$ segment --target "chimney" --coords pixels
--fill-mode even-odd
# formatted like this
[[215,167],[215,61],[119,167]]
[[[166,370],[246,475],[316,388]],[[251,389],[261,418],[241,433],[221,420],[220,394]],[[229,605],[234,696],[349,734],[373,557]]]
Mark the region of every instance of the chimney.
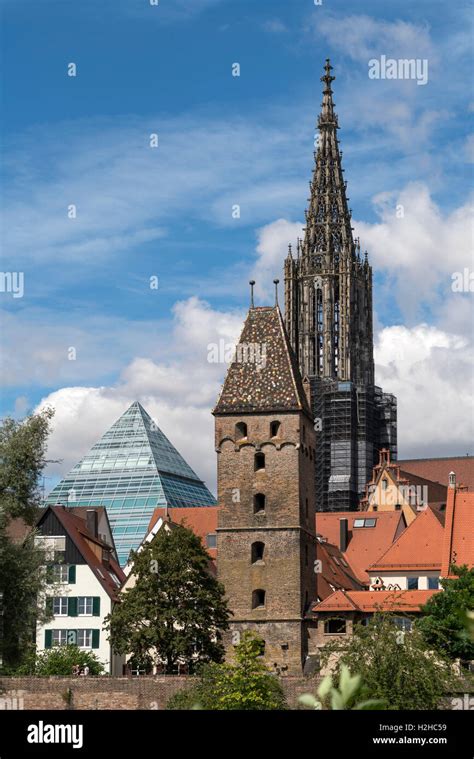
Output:
[[349,540],[348,535],[348,518],[342,518],[338,521],[340,521],[340,536],[339,545],[341,552],[346,552]]
[[453,490],[456,486],[456,476],[454,472],[452,470],[449,474],[449,488],[453,488]]
[[96,510],[92,509],[86,509],[86,526],[88,530],[94,537],[98,537],[98,516]]

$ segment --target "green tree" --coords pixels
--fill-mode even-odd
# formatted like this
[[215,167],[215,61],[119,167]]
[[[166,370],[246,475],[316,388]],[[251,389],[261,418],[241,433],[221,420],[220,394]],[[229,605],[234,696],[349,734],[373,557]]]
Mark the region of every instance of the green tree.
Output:
[[42,597],[46,580],[45,573],[40,570],[45,561],[43,551],[36,546],[33,532],[21,543],[13,543],[8,532],[13,519],[21,519],[28,525],[33,526],[37,519],[41,502],[40,479],[46,463],[45,452],[53,411],[48,409],[39,414],[31,415],[21,422],[6,417],[0,427],[0,592],[3,596],[3,663],[7,673],[19,665],[33,644],[36,619],[44,622],[47,618]]
[[180,661],[186,662],[191,668],[200,662],[221,661],[224,655],[221,632],[227,628],[230,613],[226,605],[224,588],[210,572],[210,558],[198,537],[186,527],[171,524],[162,528],[151,542],[144,545],[142,550],[132,553],[133,571],[136,581],[134,586],[123,593],[120,601],[105,621],[114,650],[120,654],[131,654],[135,662],[147,665],[153,660],[164,662],[169,672]]
[[364,625],[356,623],[352,636],[346,640],[340,639],[327,644],[322,651],[322,661],[327,666],[332,666],[332,673],[339,679],[343,664],[347,666],[350,672],[359,675],[362,683],[359,696],[363,700],[381,700],[391,709],[437,709],[446,693],[455,688],[457,680],[451,663],[438,653],[434,656],[417,627],[405,632],[396,627],[394,614],[378,612]]
[[324,708],[329,708],[333,710],[343,710],[347,709],[358,710],[381,710],[386,708],[386,703],[382,700],[368,700],[360,701],[358,697],[362,690],[362,680],[360,675],[352,675],[346,665],[342,664],[340,669],[339,682],[338,687],[334,687],[332,675],[328,675],[324,678],[317,689],[317,698],[311,694],[304,694],[299,697],[299,702],[303,705],[315,709],[320,710]]
[[286,708],[285,696],[278,678],[267,669],[261,657],[263,642],[260,638],[249,631],[243,634],[241,641],[235,648],[235,664],[211,664],[202,668],[198,681],[191,688],[177,694],[168,701],[167,708],[173,710],[183,710],[197,708],[209,710],[281,710]]
[[455,577],[442,579],[443,592],[433,595],[422,610],[424,615],[416,624],[423,635],[428,645],[440,652],[451,659],[459,659],[466,661],[474,659],[474,642],[466,632],[466,616],[468,611],[474,608],[474,568],[452,566],[451,570]]
[[104,670],[103,665],[93,652],[84,650],[79,648],[75,645],[67,645],[65,646],[54,646],[50,649],[44,650],[36,654],[33,652],[20,668],[18,668],[16,674],[21,675],[25,675],[29,674],[44,677],[57,675],[62,676],[68,676],[72,675],[73,667],[77,665],[81,668],[89,666],[89,675],[101,675]]

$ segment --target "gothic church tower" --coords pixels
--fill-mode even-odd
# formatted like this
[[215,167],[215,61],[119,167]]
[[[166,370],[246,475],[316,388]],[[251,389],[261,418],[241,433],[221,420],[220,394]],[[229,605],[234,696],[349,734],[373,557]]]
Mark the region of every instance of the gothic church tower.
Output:
[[359,241],[353,238],[352,228],[337,132],[339,128],[333,100],[331,66],[328,59],[325,66],[323,100],[318,122],[319,136],[309,200],[303,239],[297,241],[295,258],[290,248],[285,264],[285,315],[286,327],[303,376],[310,378],[313,413],[316,421],[317,439],[315,472],[318,510],[335,510],[356,509],[377,458],[379,448],[387,446],[396,459],[396,399],[374,386],[372,311],[372,271],[366,255],[361,259]]

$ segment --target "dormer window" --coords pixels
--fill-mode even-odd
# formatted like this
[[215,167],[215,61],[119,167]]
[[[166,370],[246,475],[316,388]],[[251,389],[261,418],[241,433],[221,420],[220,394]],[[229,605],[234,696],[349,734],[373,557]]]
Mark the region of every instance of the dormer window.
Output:
[[243,439],[247,437],[247,424],[243,422],[240,422],[235,425],[235,436],[236,440]]
[[270,425],[270,435],[272,438],[280,436],[279,435],[280,428],[282,424],[278,421],[272,421]]

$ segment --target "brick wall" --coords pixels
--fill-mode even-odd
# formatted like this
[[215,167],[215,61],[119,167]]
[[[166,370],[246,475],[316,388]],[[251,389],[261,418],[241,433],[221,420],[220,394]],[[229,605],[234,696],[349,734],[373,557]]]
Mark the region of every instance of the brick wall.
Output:
[[[79,710],[86,709],[111,710],[164,709],[167,701],[175,693],[190,685],[193,681],[192,677],[142,677],[128,678],[96,677],[78,678],[62,677],[36,678],[32,677],[14,678],[6,677],[0,678],[0,709],[21,708],[27,710],[64,710],[70,708]],[[316,688],[316,680],[299,677],[283,677],[281,681],[289,704],[292,708],[296,708],[298,696],[306,692],[314,692]]]

